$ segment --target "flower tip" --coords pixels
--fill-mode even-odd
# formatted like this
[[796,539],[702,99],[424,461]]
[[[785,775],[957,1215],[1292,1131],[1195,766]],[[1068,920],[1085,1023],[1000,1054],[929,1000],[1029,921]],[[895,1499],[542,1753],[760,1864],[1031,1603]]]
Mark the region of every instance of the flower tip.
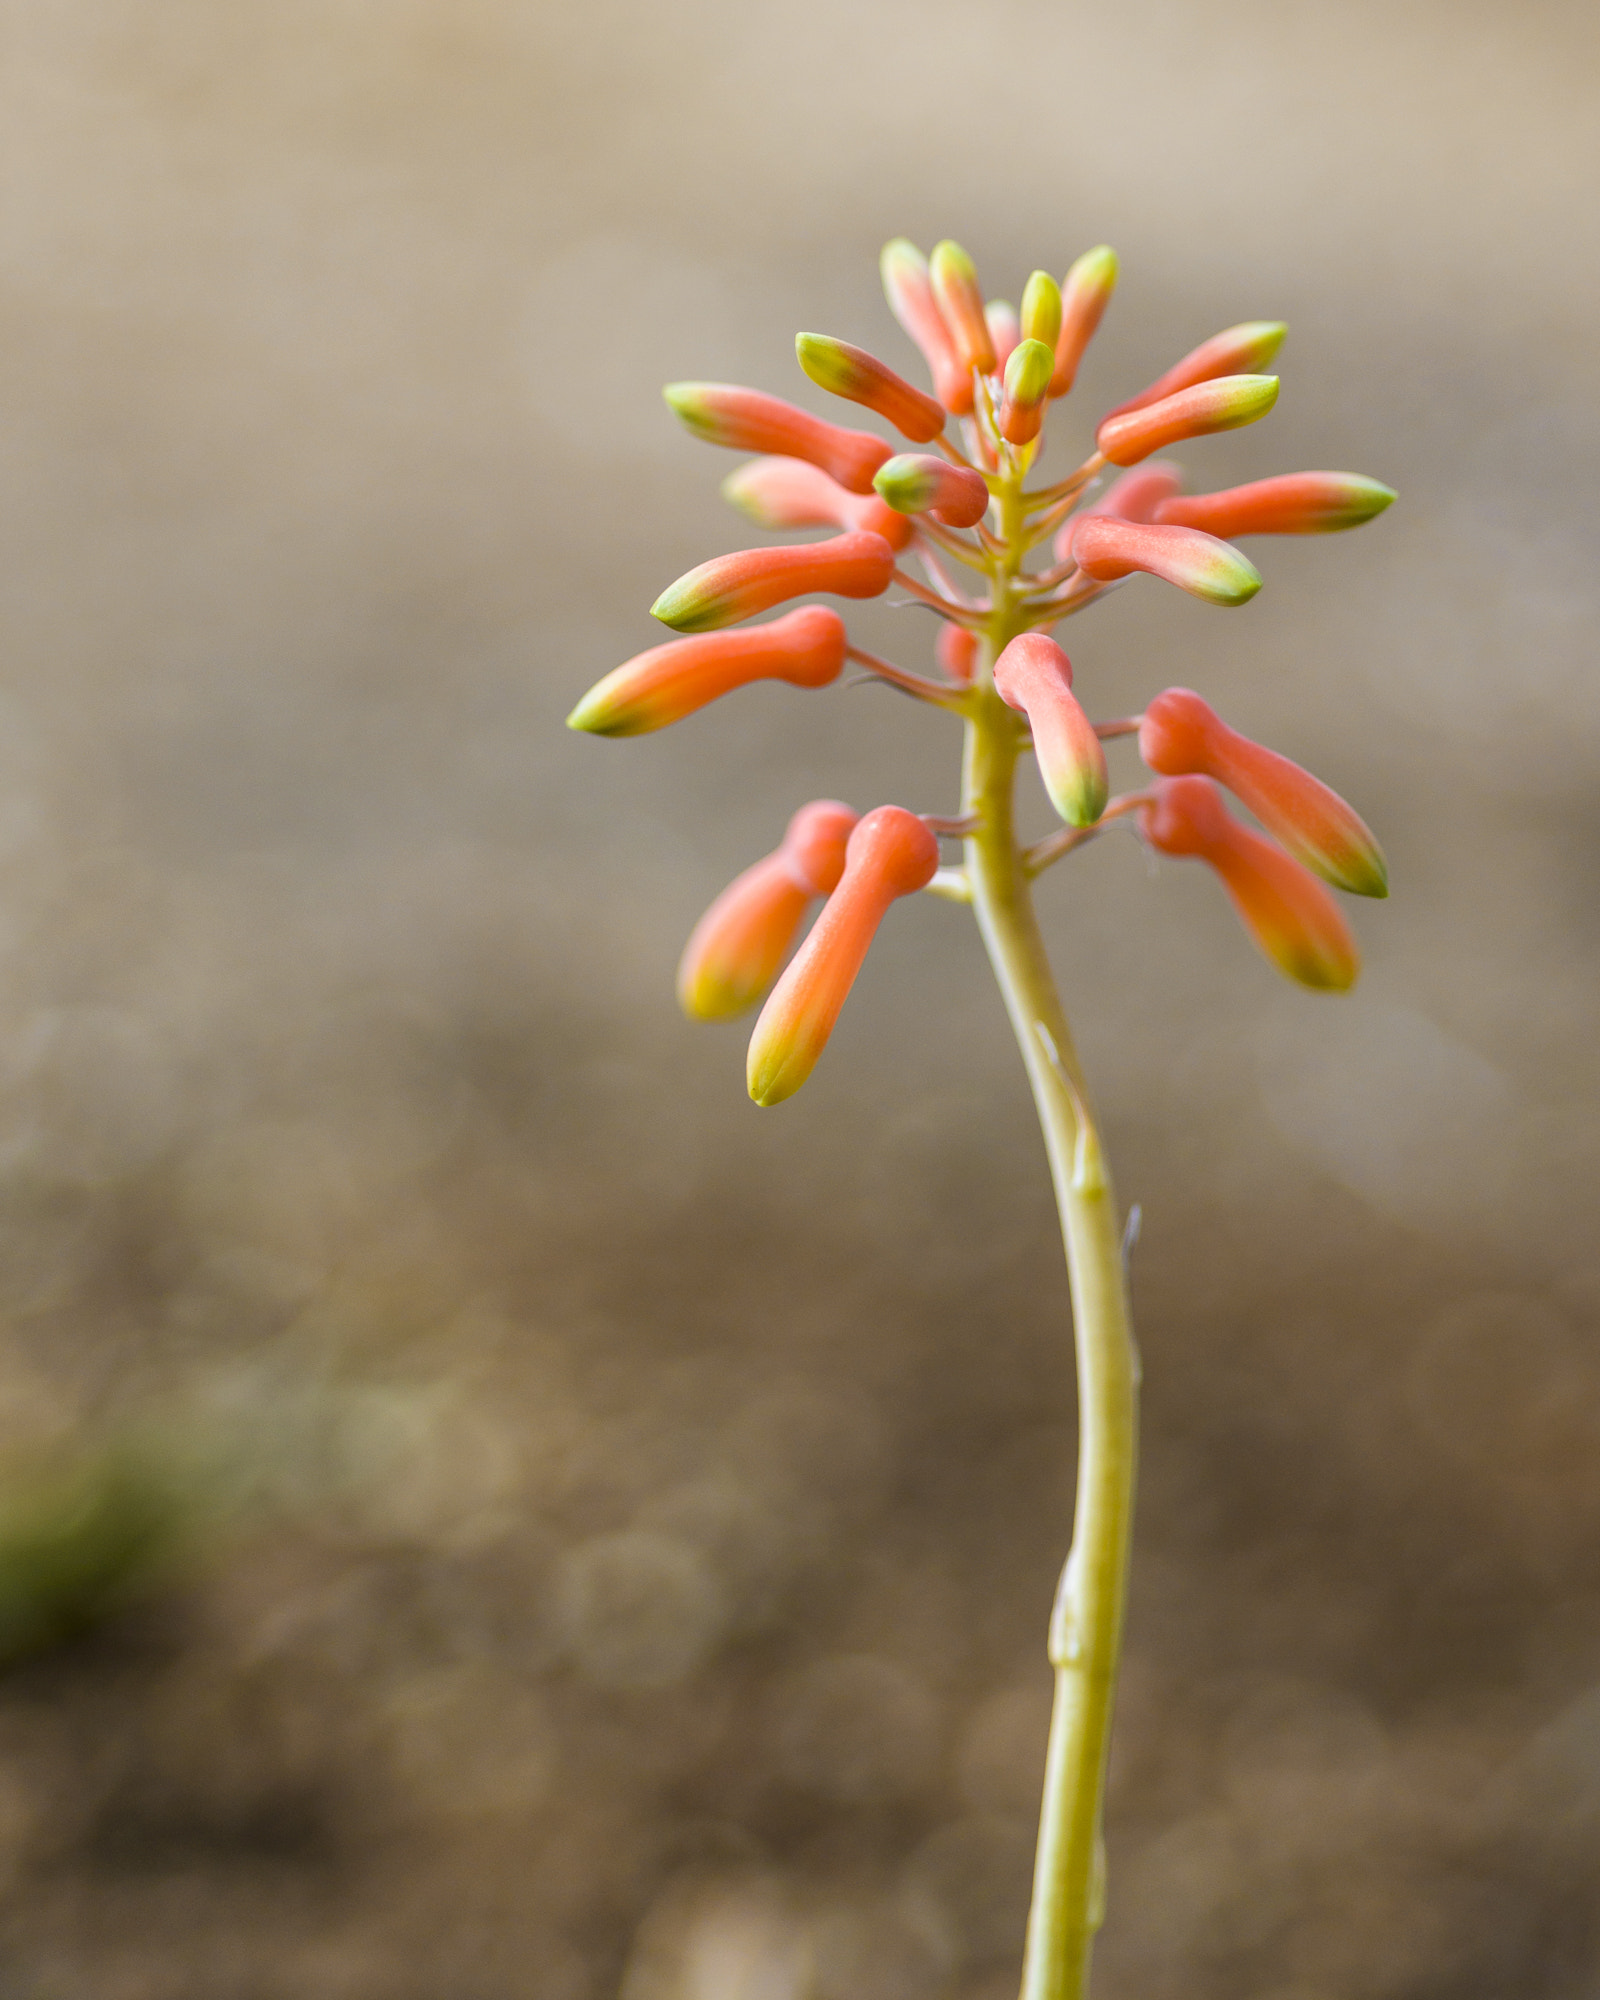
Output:
[[985,313],[983,297],[972,260],[960,245],[947,238],[935,246],[928,268],[934,298],[960,361],[968,368],[991,374],[996,366],[996,356]]
[[1068,549],[1084,574],[1099,581],[1114,581],[1137,571],[1152,574],[1205,601],[1231,608],[1248,602],[1261,589],[1263,580],[1255,566],[1235,547],[1200,529],[1136,521],[1092,513],[1079,517],[1068,540]]
[[1212,377],[1136,408],[1125,407],[1104,417],[1097,431],[1097,447],[1110,463],[1129,467],[1173,443],[1246,425],[1266,415],[1276,405],[1280,378],[1271,375],[1235,374]]
[[1119,268],[1115,251],[1109,245],[1100,245],[1079,257],[1067,273],[1060,288],[1061,310],[1050,395],[1055,398],[1065,394],[1072,388],[1081,359],[1104,314],[1115,287]]
[[980,474],[930,454],[901,454],[889,459],[876,473],[874,483],[877,493],[889,506],[902,513],[912,515],[930,512],[947,526],[969,529],[982,519],[990,504],[989,488]]

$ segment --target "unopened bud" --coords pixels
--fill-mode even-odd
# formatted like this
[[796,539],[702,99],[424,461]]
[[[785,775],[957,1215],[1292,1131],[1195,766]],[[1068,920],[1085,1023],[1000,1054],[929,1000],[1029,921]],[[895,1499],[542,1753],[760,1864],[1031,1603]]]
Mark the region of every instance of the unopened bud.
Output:
[[1363,821],[1337,793],[1288,758],[1231,730],[1199,695],[1185,688],[1168,689],[1149,704],[1139,731],[1140,752],[1148,767],[1166,776],[1205,775],[1223,783],[1292,854],[1325,879],[1348,892],[1381,898],[1388,894],[1386,863],[1376,840]]
[[952,414],[969,415],[973,408],[973,387],[970,372],[962,364],[935,299],[927,260],[908,239],[898,238],[888,243],[881,254],[880,269],[885,296],[896,319],[922,353],[929,367],[938,399]]
[[707,1020],[731,1019],[756,1004],[772,982],[792,944],[812,897],[831,893],[843,872],[846,843],[858,816],[847,806],[835,801],[815,801],[794,814],[780,849],[747,869],[719,895],[695,927],[682,955],[678,976],[679,1003],[691,1018]]
[[1140,812],[1140,828],[1148,844],[1165,854],[1203,859],[1219,874],[1240,917],[1259,947],[1287,976],[1311,988],[1344,992],[1353,985],[1361,968],[1358,951],[1345,919],[1325,887],[1305,868],[1277,845],[1232,818],[1216,785],[1205,776],[1182,776],[1159,781],[1154,802]]
[[761,679],[779,679],[801,687],[820,687],[837,679],[844,662],[848,634],[838,614],[824,606],[805,606],[769,623],[743,631],[706,633],[653,647],[615,669],[592,688],[567,719],[569,728],[599,735],[628,736],[647,733],[678,720],[733,689]]
[[1339,472],[1306,472],[1273,477],[1217,492],[1167,500],[1156,515],[1157,520],[1196,527],[1223,537],[1260,533],[1305,534],[1337,531],[1360,525],[1386,509],[1396,497],[1393,490],[1370,478]]
[[1128,467],[1175,442],[1244,426],[1264,416],[1276,403],[1279,385],[1277,377],[1251,374],[1237,374],[1207,380],[1152,403],[1106,417],[1097,432],[1097,448],[1112,463]]
[[1178,491],[1181,481],[1175,467],[1159,464],[1140,466],[1121,475],[1100,495],[1067,521],[1054,537],[1053,550],[1059,562],[1069,559],[1072,538],[1081,522],[1092,515],[1138,522],[1153,522],[1161,505]]
[[1099,581],[1114,581],[1137,571],[1152,574],[1206,601],[1225,606],[1238,606],[1253,597],[1263,584],[1259,572],[1236,548],[1199,530],[1156,525],[1096,515],[1078,517],[1068,541],[1068,551],[1085,574]]
[[980,474],[929,454],[905,454],[893,457],[880,469],[875,481],[876,490],[892,508],[909,515],[931,512],[938,521],[955,528],[969,528],[982,519],[990,503],[989,489]]
[[1062,315],[1062,296],[1060,288],[1050,274],[1037,269],[1031,275],[1023,292],[1020,316],[1020,337],[1041,341],[1054,352],[1060,331]]
[[691,432],[702,440],[736,449],[787,455],[814,463],[851,492],[870,492],[873,474],[892,450],[884,440],[866,432],[847,430],[816,417],[779,398],[734,385],[687,382],[667,385],[662,395]]
[[1283,322],[1246,322],[1228,329],[1198,346],[1144,390],[1108,414],[1116,417],[1144,407],[1196,384],[1222,376],[1260,373],[1278,352],[1288,331]]
[[1003,370],[1008,358],[1022,337],[1020,322],[1017,312],[1007,300],[989,300],[985,306],[985,319],[989,329],[997,369]]
[[1002,651],[994,666],[994,687],[1008,705],[1027,716],[1044,785],[1059,815],[1069,824],[1082,827],[1096,823],[1104,809],[1108,792],[1108,775],[1104,752],[1094,728],[1072,691],[1072,669],[1063,648],[1045,634],[1032,632],[1016,636]]
[[1028,444],[1039,435],[1054,362],[1053,350],[1040,341],[1029,339],[1021,342],[1010,355],[1005,367],[999,422],[1000,433],[1013,445]]
[[969,685],[975,673],[980,644],[978,635],[967,628],[950,622],[942,622],[936,643],[936,656],[940,666],[951,680]]
[[1102,318],[1117,282],[1118,262],[1115,251],[1104,244],[1081,255],[1067,273],[1061,288],[1061,322],[1055,346],[1055,364],[1049,393],[1054,398],[1065,394],[1072,388],[1081,359]]
[[873,597],[887,589],[893,573],[894,552],[882,537],[866,530],[839,535],[819,543],[738,551],[701,564],[670,585],[651,608],[652,615],[675,630],[694,633],[709,632],[739,622],[777,604],[816,591],[856,598]]
[[993,345],[984,314],[984,303],[973,262],[959,244],[947,239],[936,245],[928,264],[933,294],[958,357],[965,367],[990,374],[996,366]]
[[919,443],[929,442],[943,431],[947,415],[942,405],[914,387],[866,350],[832,337],[803,332],[796,336],[796,350],[800,365],[810,379],[825,390],[870,409],[894,425],[906,438]]
[[849,836],[842,878],[764,1007],[751,1039],[747,1067],[748,1092],[756,1103],[767,1107],[791,1096],[805,1083],[825,1046],[878,927],[892,902],[927,885],[938,867],[938,840],[920,818],[898,807],[885,806],[868,813]]
[[801,460],[780,455],[753,459],[735,469],[721,484],[724,498],[759,525],[772,529],[829,526],[844,530],[865,530],[881,535],[895,550],[903,549],[914,532],[914,523],[888,506],[875,492],[863,496],[848,492],[819,468]]

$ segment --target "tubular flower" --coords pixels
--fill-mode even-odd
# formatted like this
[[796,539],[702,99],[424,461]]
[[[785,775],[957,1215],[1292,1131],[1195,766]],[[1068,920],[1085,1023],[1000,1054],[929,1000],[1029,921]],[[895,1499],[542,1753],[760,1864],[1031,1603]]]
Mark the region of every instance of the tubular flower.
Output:
[[1268,413],[1277,400],[1277,377],[1249,374],[1238,374],[1206,380],[1149,404],[1143,403],[1103,419],[1097,434],[1097,446],[1108,461],[1121,466],[1131,466],[1168,445],[1187,439],[1247,425]]
[[1113,417],[1141,409],[1199,383],[1227,375],[1259,373],[1278,353],[1288,330],[1283,322],[1255,321],[1232,327],[1201,344],[1144,390],[1109,413]]
[[1094,824],[1104,811],[1108,793],[1108,774],[1104,752],[1093,726],[1072,691],[1072,669],[1067,656],[1057,643],[1042,633],[1027,633],[1012,640],[994,664],[994,687],[1009,706],[1027,715],[1043,782],[1058,813],[1070,825],[1084,827]]
[[1068,552],[1085,574],[1100,581],[1114,581],[1137,571],[1153,574],[1211,603],[1234,607],[1247,601],[1262,587],[1262,577],[1246,557],[1228,544],[1197,529],[1163,526],[1086,513],[1067,540]]
[[1047,272],[1035,270],[1030,276],[1023,291],[1019,325],[1019,337],[1040,341],[1054,353],[1060,333],[1062,318],[1062,290]]
[[763,679],[776,679],[812,689],[836,680],[843,666],[847,637],[842,618],[825,606],[805,606],[767,624],[744,631],[708,633],[659,645],[634,657],[598,682],[568,716],[568,728],[596,735],[627,736],[648,733],[680,719],[735,688]]
[[1061,287],[1061,319],[1055,346],[1055,364],[1049,393],[1054,399],[1071,391],[1081,359],[1101,321],[1118,279],[1117,254],[1108,246],[1102,245],[1081,255],[1067,273]]
[[755,1025],[746,1068],[749,1094],[758,1105],[769,1106],[792,1096],[807,1080],[825,1046],[878,927],[893,900],[927,886],[938,866],[938,840],[921,819],[899,807],[885,806],[868,813],[849,835],[842,876],[810,933],[773,991]]
[[1167,464],[1157,464],[1138,467],[1124,473],[1101,495],[1068,520],[1054,538],[1053,551],[1059,562],[1071,560],[1071,541],[1082,522],[1091,517],[1107,517],[1118,520],[1145,523],[1154,522],[1162,503],[1177,493],[1181,481],[1175,469]]
[[951,680],[966,685],[973,680],[980,648],[977,635],[962,626],[946,622],[941,626],[936,647],[938,662]]
[[662,394],[691,433],[705,441],[737,449],[792,456],[813,463],[853,493],[869,493],[874,472],[890,454],[890,446],[871,433],[842,429],[763,392],[730,385],[691,382],[667,385]]
[[1290,852],[1324,879],[1351,893],[1383,898],[1388,894],[1386,865],[1376,839],[1352,808],[1325,784],[1282,755],[1231,730],[1197,693],[1172,687],[1149,703],[1139,731],[1139,750],[1147,766],[1165,776],[1202,774],[1223,783]]
[[905,454],[888,459],[874,480],[877,492],[892,507],[908,516],[931,512],[935,519],[953,528],[970,528],[983,518],[990,504],[990,490],[980,474],[931,455]]
[[1017,310],[1004,300],[987,301],[984,310],[994,352],[996,369],[1003,370],[1009,356],[1023,336]]
[[796,458],[776,456],[752,459],[727,476],[721,487],[724,498],[759,525],[773,529],[830,526],[845,530],[866,530],[880,535],[897,551],[905,547],[913,533],[913,522],[887,505],[875,492],[864,496],[850,493],[815,466]]
[[904,237],[886,244],[879,263],[883,289],[894,316],[920,350],[930,370],[938,399],[952,414],[965,415],[973,410],[973,389],[970,371],[963,366],[934,296],[928,264],[920,251]]
[[1348,991],[1359,975],[1359,955],[1345,920],[1327,890],[1310,872],[1271,841],[1230,817],[1217,786],[1205,776],[1181,776],[1159,781],[1153,803],[1140,809],[1140,829],[1148,843],[1163,854],[1204,859],[1220,876],[1243,923],[1261,949],[1288,976],[1309,988]]
[[1391,488],[1359,475],[1333,472],[1307,472],[1272,477],[1223,491],[1163,501],[1155,516],[1158,521],[1194,527],[1224,537],[1258,533],[1303,534],[1339,531],[1361,525],[1386,509],[1396,496]]
[[803,332],[796,336],[796,352],[802,369],[813,382],[829,392],[862,405],[888,420],[906,437],[916,443],[929,442],[943,431],[947,415],[942,405],[915,388],[864,349],[830,337]]
[[1001,435],[1012,445],[1031,443],[1040,433],[1053,364],[1052,350],[1040,341],[1030,339],[1020,342],[1005,361],[998,424]]
[[677,987],[681,1006],[692,1019],[713,1020],[733,1018],[754,1006],[774,980],[813,898],[832,894],[844,869],[846,845],[858,815],[837,801],[815,801],[801,808],[792,818],[780,848],[742,873],[718,896],[694,928],[680,962]]
[[947,239],[936,245],[928,264],[933,296],[962,366],[987,374],[995,371],[996,357],[985,314],[983,298],[972,261],[959,244]]
[[792,598],[818,591],[856,598],[874,597],[886,590],[893,574],[894,553],[883,537],[867,531],[842,534],[821,543],[739,551],[699,565],[672,584],[652,605],[651,614],[677,631],[708,632],[730,625]]

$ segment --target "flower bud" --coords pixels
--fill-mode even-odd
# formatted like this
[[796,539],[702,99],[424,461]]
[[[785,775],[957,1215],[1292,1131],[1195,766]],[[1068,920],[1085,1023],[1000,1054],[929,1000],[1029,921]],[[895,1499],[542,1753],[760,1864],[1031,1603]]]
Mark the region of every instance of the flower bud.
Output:
[[905,454],[892,457],[879,471],[874,483],[879,494],[895,509],[906,514],[933,513],[935,519],[954,528],[971,527],[984,517],[990,502],[989,490],[981,474],[932,455]]
[[943,406],[914,387],[864,349],[831,337],[804,332],[796,335],[796,352],[802,369],[813,382],[829,392],[862,405],[888,420],[906,437],[921,444],[930,441],[942,432],[947,417]]
[[1139,732],[1140,753],[1148,767],[1166,776],[1202,774],[1225,784],[1289,852],[1325,879],[1348,892],[1382,898],[1388,894],[1386,864],[1374,836],[1351,807],[1330,788],[1284,756],[1231,730],[1198,694],[1183,688],[1168,689],[1149,704]]
[[874,472],[890,454],[891,446],[871,433],[842,429],[765,393],[737,386],[691,382],[667,385],[662,394],[689,430],[705,441],[737,449],[794,456],[818,466],[851,492],[870,492]]
[[1358,949],[1338,906],[1316,877],[1274,843],[1230,817],[1215,783],[1203,776],[1181,776],[1160,781],[1154,803],[1140,812],[1140,828],[1149,845],[1168,855],[1203,859],[1219,874],[1240,917],[1260,948],[1291,978],[1311,988],[1344,991],[1353,986],[1360,968]]
[[756,1103],[767,1107],[793,1095],[807,1079],[826,1044],[880,922],[893,900],[927,886],[938,866],[938,841],[921,819],[898,807],[885,806],[868,813],[849,835],[843,875],[802,946],[782,976],[758,1019],[749,1049],[747,1075],[749,1094]]
[[817,467],[799,459],[775,456],[753,459],[735,469],[721,484],[724,498],[759,525],[773,529],[831,526],[843,530],[865,530],[881,535],[894,550],[904,549],[914,532],[914,523],[888,506],[876,493],[857,495],[848,492]]
[[1022,337],[1019,319],[1016,310],[1005,300],[990,300],[985,305],[985,317],[996,359],[996,368],[1003,370],[1007,359]]
[[1139,394],[1118,406],[1108,416],[1119,416],[1146,407],[1194,385],[1223,376],[1260,373],[1278,352],[1288,330],[1283,322],[1248,322],[1232,327],[1202,343]]
[[680,961],[677,992],[685,1014],[700,1020],[730,1019],[754,1006],[776,976],[813,896],[831,894],[843,872],[846,843],[858,816],[848,807],[836,801],[815,801],[794,814],[780,849],[747,869],[719,895],[694,928]]
[[1012,351],[1005,365],[999,423],[1001,434],[1013,445],[1028,444],[1039,435],[1054,362],[1052,349],[1038,340],[1024,340]]
[[1110,462],[1128,467],[1175,442],[1247,425],[1265,415],[1277,401],[1278,377],[1239,373],[1205,381],[1156,402],[1104,418],[1097,433],[1097,447]]
[[950,622],[941,622],[936,645],[936,656],[940,666],[951,680],[969,685],[974,676],[980,644],[978,635],[967,628]]
[[764,625],[742,631],[708,633],[663,644],[643,652],[608,674],[591,689],[566,720],[571,729],[607,736],[630,736],[649,732],[676,721],[735,688],[760,679],[780,679],[802,687],[820,687],[836,680],[844,663],[847,634],[842,618],[825,606],[806,606]]
[[1138,467],[1121,475],[1096,499],[1078,513],[1070,517],[1053,539],[1053,551],[1058,561],[1069,560],[1072,537],[1080,523],[1091,516],[1138,522],[1154,522],[1160,505],[1177,492],[1181,481],[1176,469],[1165,463]]
[[897,321],[921,351],[929,367],[938,399],[954,415],[970,414],[973,408],[973,387],[969,370],[963,367],[935,299],[927,262],[909,240],[897,237],[885,246],[879,263],[885,296]]
[[1060,288],[1048,273],[1036,269],[1031,275],[1023,292],[1020,317],[1020,334],[1022,338],[1038,340],[1054,351],[1059,336],[1062,316],[1062,296]]
[[1055,398],[1065,394],[1072,388],[1081,359],[1100,322],[1116,284],[1118,273],[1117,253],[1104,244],[1081,255],[1067,273],[1061,288],[1061,324],[1055,344],[1055,363],[1049,394]]
[[696,633],[710,632],[738,622],[784,601],[818,591],[860,599],[879,595],[888,587],[894,569],[894,552],[882,536],[859,530],[816,543],[738,551],[700,564],[668,587],[651,608],[652,615],[677,631]]
[[994,664],[994,687],[1009,706],[1027,715],[1043,782],[1052,802],[1063,820],[1074,826],[1092,826],[1103,812],[1108,794],[1108,773],[1103,749],[1089,720],[1072,691],[1072,667],[1062,648],[1044,633],[1032,632],[1013,638]]
[[1219,492],[1166,500],[1155,517],[1160,521],[1195,527],[1223,537],[1260,533],[1303,534],[1337,531],[1360,525],[1388,507],[1396,496],[1392,489],[1364,476],[1335,472],[1306,472],[1269,478]]
[[1153,574],[1208,602],[1233,607],[1248,601],[1262,586],[1262,577],[1252,564],[1234,547],[1199,530],[1155,525],[1091,514],[1078,517],[1067,540],[1068,551],[1084,573],[1099,581],[1113,581],[1138,570]]
[[996,364],[993,345],[985,317],[983,298],[971,259],[959,244],[947,239],[936,245],[928,264],[933,295],[957,355],[964,367],[991,374]]

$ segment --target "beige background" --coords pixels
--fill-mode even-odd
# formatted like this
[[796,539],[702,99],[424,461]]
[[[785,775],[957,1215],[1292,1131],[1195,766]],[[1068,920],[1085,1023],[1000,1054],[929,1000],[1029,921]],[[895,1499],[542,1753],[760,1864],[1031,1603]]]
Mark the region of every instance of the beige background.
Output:
[[[1263,427],[1185,454],[1201,486],[1314,464],[1374,473],[1402,500],[1359,537],[1253,546],[1268,587],[1236,614],[1135,584],[1064,633],[1099,713],[1182,681],[1349,793],[1386,841],[1396,894],[1356,912],[1368,973],[1346,1003],[1284,988],[1239,934],[1214,882],[1111,840],[1050,880],[1042,900],[1127,1197],[1145,1210],[1134,1280],[1147,1368],[1148,1442],[1099,1989],[1108,1998],[1589,1995],[1600,1972],[1600,1398],[1596,1192],[1596,205],[1600,16],[1583,4],[845,4],[646,7],[637,0],[5,0],[0,6],[0,1026],[0,1436],[17,1480],[150,1426],[226,1467],[245,1512],[179,1590],[0,1681],[0,1994],[113,2000],[706,2000],[1000,2000],[1013,1989],[1043,1722],[1042,1625],[1065,1536],[1073,1423],[1063,1278],[1018,1067],[964,914],[926,900],[895,911],[814,1083],[778,1113],[743,1101],[741,1035],[680,1022],[671,970],[695,914],[810,795],[951,808],[951,730],[882,694],[755,691],[647,741],[577,740],[560,718],[597,675],[657,636],[645,607],[680,570],[746,538],[715,492],[733,461],[683,437],[656,396],[674,376],[741,378],[812,404],[789,343],[810,326],[915,363],[876,293],[880,241],[957,235],[997,292],[1108,239],[1123,285],[1060,427],[1068,441],[1208,332],[1247,316],[1289,319],[1280,408]],[[851,620],[864,641],[924,665],[925,622],[875,605]]]

